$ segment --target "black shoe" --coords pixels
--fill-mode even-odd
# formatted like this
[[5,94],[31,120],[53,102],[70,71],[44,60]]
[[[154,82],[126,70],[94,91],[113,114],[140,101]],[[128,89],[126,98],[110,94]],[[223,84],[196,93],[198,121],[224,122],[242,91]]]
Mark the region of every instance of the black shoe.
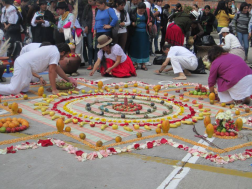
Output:
[[155,54],[162,54],[162,51],[155,51]]

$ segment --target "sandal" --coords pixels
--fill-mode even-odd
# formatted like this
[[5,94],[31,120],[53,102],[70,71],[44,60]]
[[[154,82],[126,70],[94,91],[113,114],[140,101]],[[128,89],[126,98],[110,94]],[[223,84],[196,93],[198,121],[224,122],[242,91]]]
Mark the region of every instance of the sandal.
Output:
[[148,67],[147,69],[146,65],[142,65],[141,68],[142,70],[147,71],[148,71]]
[[139,69],[138,68],[138,64],[136,62],[134,65],[135,70]]
[[90,65],[87,69],[88,70],[92,70],[94,68]]

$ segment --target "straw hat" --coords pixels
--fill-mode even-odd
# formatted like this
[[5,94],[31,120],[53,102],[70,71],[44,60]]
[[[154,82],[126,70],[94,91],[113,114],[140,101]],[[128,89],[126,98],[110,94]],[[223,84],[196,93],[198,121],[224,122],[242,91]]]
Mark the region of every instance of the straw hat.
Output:
[[108,36],[104,35],[101,35],[100,38],[99,36],[97,40],[98,42],[97,48],[102,48],[111,43],[112,42],[112,38]]

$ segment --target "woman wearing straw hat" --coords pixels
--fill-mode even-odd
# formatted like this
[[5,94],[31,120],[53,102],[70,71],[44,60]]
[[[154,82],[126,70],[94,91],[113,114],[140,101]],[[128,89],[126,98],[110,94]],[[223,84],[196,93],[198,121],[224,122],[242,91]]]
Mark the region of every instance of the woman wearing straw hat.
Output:
[[112,42],[112,38],[108,36],[104,35],[102,35],[97,39],[98,43],[97,48],[99,48],[100,49],[97,55],[97,60],[92,71],[91,70],[90,75],[91,77],[100,65],[100,71],[103,76],[125,77],[136,76],[136,71],[131,60],[124,52],[122,48],[118,45],[116,44],[114,45],[110,42]]

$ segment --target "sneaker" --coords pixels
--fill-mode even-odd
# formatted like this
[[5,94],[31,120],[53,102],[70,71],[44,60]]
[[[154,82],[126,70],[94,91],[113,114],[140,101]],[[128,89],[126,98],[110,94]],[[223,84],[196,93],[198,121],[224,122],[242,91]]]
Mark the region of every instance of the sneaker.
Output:
[[93,68],[90,64],[87,69],[88,70],[92,70]]
[[147,66],[151,66],[153,64],[150,62],[146,62],[145,65]]

